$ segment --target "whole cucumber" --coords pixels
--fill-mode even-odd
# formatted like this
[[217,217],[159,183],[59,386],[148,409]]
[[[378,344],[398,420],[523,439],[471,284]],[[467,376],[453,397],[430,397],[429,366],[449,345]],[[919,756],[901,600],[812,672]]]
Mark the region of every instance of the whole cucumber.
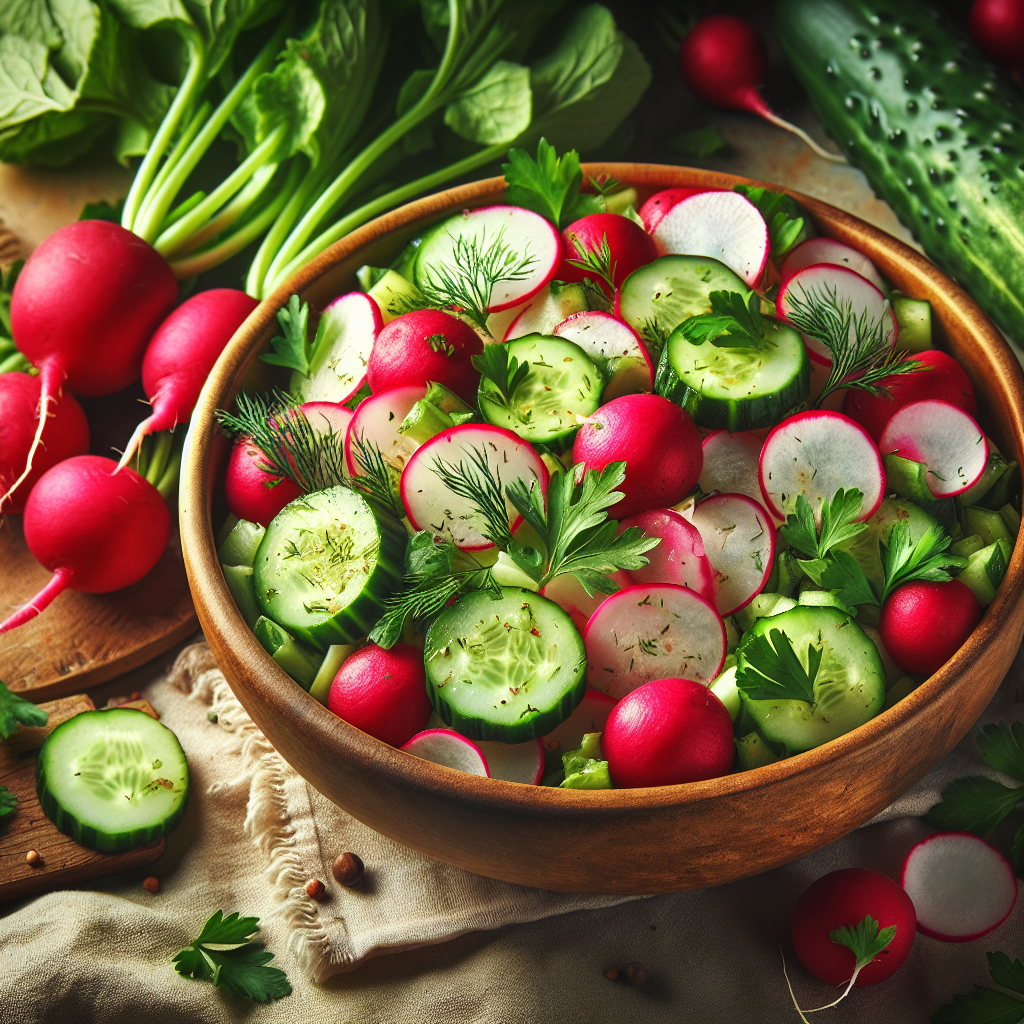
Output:
[[781,0],[776,6],[776,27],[781,44],[830,135],[918,239],[931,259],[960,283],[1008,336],[1024,346],[1024,97],[1005,76],[981,56],[966,37],[949,26],[935,10],[919,0]]

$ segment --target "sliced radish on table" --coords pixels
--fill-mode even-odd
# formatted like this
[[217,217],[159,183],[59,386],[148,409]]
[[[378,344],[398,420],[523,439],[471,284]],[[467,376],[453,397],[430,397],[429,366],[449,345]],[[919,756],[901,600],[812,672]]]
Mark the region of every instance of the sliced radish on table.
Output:
[[694,187],[676,187],[663,190],[653,195],[643,203],[638,212],[647,232],[652,235],[664,216],[682,200],[702,192],[711,191],[720,191]]
[[486,762],[488,777],[528,785],[539,785],[543,777],[545,760],[543,744],[539,738],[518,744],[508,744],[497,741],[477,741],[476,745],[483,754]]
[[665,583],[687,587],[711,602],[715,600],[715,573],[707,556],[700,532],[675,509],[652,509],[624,519],[619,524],[619,533],[632,526],[640,528],[647,536],[661,538],[661,544],[644,554],[649,564],[640,569],[629,571],[628,575],[634,584]]
[[883,454],[895,454],[926,466],[926,484],[935,498],[956,496],[969,489],[983,474],[988,457],[988,443],[973,417],[950,402],[935,399],[914,402],[896,411],[886,424],[878,446]]
[[[474,499],[452,491],[441,477],[448,470],[457,480],[472,474],[478,478],[483,474],[482,461],[486,459],[488,470],[503,494],[508,483],[520,478],[529,488],[535,481],[546,494],[549,473],[541,458],[531,446],[511,431],[489,425],[465,424],[440,433],[416,450],[409,460],[401,480],[401,498],[411,523],[417,530],[426,529],[440,536],[450,537],[459,548],[477,550],[493,546],[484,533],[486,523],[476,510]],[[506,498],[506,509],[513,531],[522,520]]]
[[619,699],[650,680],[673,677],[693,680],[708,686],[720,670],[726,654],[726,635],[723,621],[712,603],[688,588],[667,584],[629,586],[606,599],[590,619],[584,637],[588,658],[588,684]]
[[911,849],[903,866],[901,882],[916,907],[918,930],[931,937],[948,942],[968,941],[982,937],[998,927],[1011,913],[1017,898],[1018,888],[1012,867],[1003,855],[977,836],[964,832],[941,832],[926,838]]
[[598,364],[606,364],[609,372],[609,382],[605,388],[602,399],[606,402],[626,394],[651,391],[653,387],[654,367],[646,347],[636,332],[622,321],[603,311],[585,311],[573,314],[553,328],[551,334],[575,343]]
[[555,729],[543,738],[544,749],[560,764],[558,760],[563,753],[579,749],[586,734],[602,732],[608,717],[617,702],[616,698],[592,687],[588,687],[580,704],[573,710],[572,714]]
[[429,729],[417,734],[402,745],[400,749],[430,762],[470,774],[485,777],[490,777],[487,761],[483,752],[475,742],[451,730],[445,729]]
[[700,533],[708,559],[716,575],[715,602],[720,615],[726,617],[746,606],[765,587],[774,562],[776,539],[776,529],[770,517],[761,504],[742,494],[719,494],[703,500],[695,506],[690,522]]
[[[556,577],[541,590],[541,594],[553,601],[569,614],[579,632],[582,633],[592,614],[608,595],[596,591],[592,597],[587,592],[574,574],[566,573]],[[626,570],[618,570],[607,575],[621,588],[632,585],[634,581]]]
[[870,519],[884,498],[885,474],[879,450],[865,430],[849,417],[837,412],[819,410],[800,413],[790,417],[774,428],[765,440],[759,463],[759,483],[768,511],[779,520],[795,510],[797,496],[804,495],[818,518],[822,502],[831,498],[838,489],[859,489],[864,497],[860,521]]
[[843,243],[827,237],[818,237],[804,241],[789,252],[779,268],[782,281],[786,281],[796,273],[806,267],[818,264],[831,264],[845,267],[857,273],[871,283],[881,292],[885,292],[885,284],[874,264],[861,252]]
[[767,225],[757,208],[738,192],[702,192],[681,200],[664,215],[652,234],[660,254],[681,254],[711,257],[720,261],[740,276],[748,285],[753,286],[759,281],[767,262],[770,246]]
[[426,385],[414,385],[392,389],[366,398],[358,406],[348,425],[345,442],[346,468],[352,476],[365,475],[366,460],[374,448],[378,449],[386,464],[397,474],[401,474],[417,447],[417,443],[409,435],[399,433],[399,428],[416,403],[426,395]]
[[715,430],[703,439],[703,467],[697,484],[705,495],[712,492],[744,494],[759,502],[763,501],[758,480],[758,468],[763,439],[750,432],[731,433],[725,430]]

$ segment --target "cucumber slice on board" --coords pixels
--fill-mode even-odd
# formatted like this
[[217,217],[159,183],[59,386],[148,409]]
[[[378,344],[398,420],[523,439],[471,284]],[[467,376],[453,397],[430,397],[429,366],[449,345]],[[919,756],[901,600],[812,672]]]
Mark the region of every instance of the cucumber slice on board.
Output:
[[385,600],[401,586],[407,535],[401,523],[371,507],[360,495],[345,487],[339,486],[302,496],[286,506],[271,523],[258,549],[254,565],[254,582],[257,598],[265,615],[293,635],[324,653],[330,645],[348,643],[365,636],[383,612]]
[[424,652],[428,692],[435,711],[448,726],[469,738],[517,743],[541,737],[567,719],[586,691],[587,651],[568,614],[550,600],[520,588],[502,587],[500,600],[484,590],[467,594],[441,613],[430,626],[426,636]]
[[102,852],[122,852],[157,840],[177,826],[185,810],[189,788],[188,766],[181,745],[172,731],[143,712],[134,709],[116,708],[83,712],[60,724],[46,740],[37,760],[36,785],[42,810],[58,829],[80,844]]

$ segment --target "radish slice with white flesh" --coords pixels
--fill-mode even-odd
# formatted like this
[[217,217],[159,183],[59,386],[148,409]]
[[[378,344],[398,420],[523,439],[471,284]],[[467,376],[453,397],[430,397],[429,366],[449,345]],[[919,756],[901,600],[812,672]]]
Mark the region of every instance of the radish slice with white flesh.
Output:
[[760,503],[744,495],[732,493],[715,495],[698,502],[691,516],[692,525],[700,532],[708,558],[716,574],[715,602],[720,615],[726,617],[746,606],[766,586],[774,561],[776,542],[776,528],[769,515]]
[[[885,338],[889,347],[893,347],[897,341],[898,329],[894,312],[880,289],[852,269],[832,263],[819,263],[801,269],[782,284],[777,300],[777,314],[782,320],[792,323],[792,318],[800,304],[830,299],[843,311],[849,308],[855,321],[859,322],[863,318],[867,331],[874,331],[879,323],[885,323]],[[831,365],[831,350],[818,339],[802,334],[810,359],[823,365]],[[852,341],[854,328],[851,323],[850,336]]]
[[642,512],[622,520],[619,525],[619,533],[632,526],[639,527],[647,536],[661,538],[659,545],[644,554],[649,563],[640,569],[627,571],[634,584],[667,583],[687,587],[711,602],[715,600],[715,573],[707,556],[700,532],[675,509],[654,509]]
[[349,401],[365,383],[368,360],[375,340],[383,325],[380,309],[373,297],[361,292],[351,292],[332,301],[321,313],[307,379],[298,374],[293,375],[293,388],[300,401],[325,401],[341,403]]
[[708,685],[719,673],[726,655],[726,634],[724,622],[712,603],[688,588],[667,584],[631,586],[612,595],[601,604],[589,621],[584,637],[588,658],[588,684],[619,699],[647,682],[665,678],[684,678]]
[[397,473],[401,473],[418,446],[409,436],[399,433],[398,428],[417,402],[425,397],[427,390],[426,385],[407,385],[367,397],[357,407],[348,426],[345,442],[346,468],[351,476],[365,475],[357,459],[361,444],[378,448],[385,463]]
[[354,411],[339,403],[315,401],[303,403],[300,408],[314,432],[326,434],[331,433],[345,437],[349,425],[354,415]]
[[980,479],[988,460],[988,446],[986,438],[973,418],[959,407],[943,400],[931,399],[908,404],[894,413],[886,425],[878,446],[883,454],[895,454],[926,466],[926,483],[933,496],[940,498],[951,497],[965,492]]
[[731,433],[725,430],[716,430],[703,439],[703,465],[698,484],[703,494],[714,492],[743,494],[761,503],[762,499],[758,478],[758,467],[763,440],[751,432]]
[[766,439],[760,456],[759,481],[766,508],[775,518],[782,520],[795,510],[797,497],[803,494],[820,523],[821,504],[841,488],[860,490],[863,496],[862,510],[858,520],[865,521],[874,515],[884,496],[886,478],[879,450],[867,432],[853,420],[841,413],[824,410],[816,410],[796,414],[786,419],[772,430]]
[[730,268],[752,287],[760,280],[767,262],[770,246],[767,226],[757,207],[737,192],[713,191],[699,193],[684,199],[671,208],[659,222],[652,235],[660,254],[679,254],[712,257]]
[[[553,601],[569,614],[578,631],[582,634],[591,615],[608,595],[597,591],[590,597],[576,576],[571,573],[565,573],[555,577],[539,593]],[[626,570],[617,570],[607,575],[621,588],[630,586],[634,581]]]
[[820,236],[805,241],[790,251],[781,264],[780,271],[781,280],[785,282],[796,273],[806,267],[823,263],[847,267],[862,276],[882,292],[886,291],[885,283],[872,261],[861,252],[841,242],[824,236]]
[[606,363],[611,375],[602,395],[604,403],[626,394],[646,392],[653,389],[654,367],[646,347],[637,333],[628,325],[608,313],[600,311],[586,311],[572,314],[552,329],[552,335],[563,338],[577,345],[598,364]]
[[[485,522],[476,510],[474,500],[453,492],[437,472],[438,461],[464,479],[471,473],[479,479],[482,470],[473,460],[486,458],[489,470],[503,493],[506,484],[520,478],[529,488],[535,481],[546,495],[549,474],[541,458],[531,446],[511,431],[490,425],[464,424],[442,432],[418,448],[409,460],[401,479],[401,498],[411,524],[416,530],[425,529],[437,535],[447,537],[463,550],[480,550],[494,546],[484,535]],[[506,497],[506,509],[513,531],[521,524],[522,519]]]
[[913,902],[917,916],[918,931],[931,937],[948,942],[970,941],[986,935],[1007,919],[1015,904],[1019,889],[1012,867],[1003,855],[977,836],[964,832],[941,832],[928,837],[912,847],[902,869],[901,883]]
[[543,777],[545,760],[543,746],[540,738],[522,743],[508,744],[497,741],[477,741],[476,744],[485,757],[490,778],[529,785],[539,785]]
[[479,746],[471,740],[449,729],[428,729],[417,734],[402,745],[401,750],[430,762],[477,776],[490,777],[487,761]]
[[530,298],[547,285],[554,275],[561,259],[562,239],[556,228],[544,217],[519,206],[497,205],[464,211],[450,222],[450,226],[429,236],[421,246],[417,259],[416,277],[431,281],[438,268],[445,265],[452,267],[464,264],[463,248],[467,246],[486,252],[497,244],[504,244],[513,263],[528,261],[520,276],[513,280],[501,280],[493,285],[487,304],[488,312],[498,312],[514,306]]
[[563,754],[580,748],[585,734],[603,731],[608,717],[616,704],[617,699],[592,687],[588,687],[581,702],[568,718],[543,738],[544,749],[556,758]]

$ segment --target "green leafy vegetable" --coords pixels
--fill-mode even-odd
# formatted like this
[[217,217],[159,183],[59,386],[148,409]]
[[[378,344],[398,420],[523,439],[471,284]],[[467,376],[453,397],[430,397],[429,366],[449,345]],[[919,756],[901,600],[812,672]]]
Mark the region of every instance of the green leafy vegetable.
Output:
[[812,508],[803,495],[797,495],[795,511],[788,516],[785,524],[780,527],[780,532],[793,548],[812,559],[823,559],[836,547],[853,539],[867,528],[867,524],[858,521],[863,509],[863,494],[856,488],[847,489],[839,488],[830,499],[826,499],[821,505],[821,525],[819,530]]
[[931,525],[916,542],[912,541],[908,523],[900,519],[888,530],[887,539],[880,541],[880,551],[884,580],[882,602],[897,588],[912,581],[946,582],[953,578],[950,569],[962,569],[966,564],[966,559],[944,553],[952,541],[937,524]]
[[559,158],[553,146],[542,137],[538,144],[536,161],[523,149],[513,148],[508,151],[508,163],[501,165],[506,180],[505,197],[507,202],[533,210],[548,219],[560,229],[587,215],[605,211],[604,196],[583,193],[581,189],[583,178],[578,154],[572,149]]
[[872,584],[855,558],[846,551],[835,551],[824,561],[822,570],[816,578],[808,570],[808,563],[801,562],[801,566],[820,585],[833,592],[841,603],[851,612],[859,605],[878,605],[879,601]]
[[258,917],[240,917],[236,912],[225,918],[219,909],[205,924],[200,934],[188,947],[177,954],[172,960],[178,973],[184,976],[212,982],[216,986],[248,999],[265,1002],[287,996],[293,991],[283,970],[266,966],[275,955],[264,950],[261,944],[250,941],[258,930]]
[[575,233],[571,233],[570,237],[578,258],[567,258],[566,262],[573,266],[596,275],[606,286],[610,295],[614,296],[617,261],[612,260],[607,234],[603,233],[601,244],[595,248],[588,247],[579,239]]
[[112,205],[105,200],[101,200],[95,203],[86,203],[79,215],[78,220],[104,220],[116,223],[120,222],[123,206],[123,199]]
[[985,761],[994,768],[1024,783],[1024,722],[1016,721],[1009,725],[1005,723],[989,724],[983,727],[977,739],[978,745]]
[[[930,1018],[931,1024],[1022,1024],[1024,1020],[1024,1001],[1012,995],[975,984],[969,994],[957,994],[951,1002],[939,1008]],[[996,984],[1024,996],[1024,966],[1019,959],[1011,962],[1006,954],[999,952],[989,952],[987,956],[991,978]]]
[[895,936],[897,929],[895,925],[880,929],[878,921],[868,915],[863,920],[852,927],[844,926],[829,932],[833,942],[847,947],[853,952],[856,959],[856,972],[875,960],[882,951],[887,948]]
[[6,685],[0,682],[0,740],[6,739],[13,734],[19,723],[27,727],[40,727],[45,726],[48,720],[48,713],[38,706],[10,691]]
[[691,344],[700,345],[707,341],[718,347],[759,349],[769,347],[763,333],[759,296],[753,291],[745,298],[740,293],[729,291],[715,291],[709,294],[713,312],[691,316],[680,324],[679,331]]
[[396,487],[396,472],[387,464],[379,447],[374,443],[366,440],[364,435],[352,436],[351,452],[359,473],[348,478],[349,485],[371,501],[400,521],[406,514]]
[[6,787],[0,786],[0,818],[13,813],[18,801],[15,795]]
[[528,361],[520,363],[516,356],[509,356],[508,346],[501,344],[485,345],[482,354],[473,356],[471,362],[481,375],[496,385],[506,408],[510,407],[516,391],[529,375],[530,370]]
[[307,339],[309,308],[308,303],[300,301],[299,295],[293,294],[290,298],[287,306],[280,309],[276,315],[283,334],[274,337],[270,343],[273,352],[262,354],[260,358],[266,363],[293,369],[308,377],[311,347]]
[[704,159],[714,155],[728,148],[728,144],[721,134],[717,125],[710,124],[703,127],[681,133],[673,137],[666,143],[666,147],[671,152],[677,155]]
[[744,195],[761,213],[768,227],[770,243],[770,256],[777,263],[800,241],[806,237],[806,213],[797,201],[785,193],[772,190],[762,186],[741,185],[734,186],[734,190]]
[[813,683],[816,679],[822,656],[821,648],[808,643],[805,669],[785,632],[778,629],[771,629],[766,637],[749,633],[741,644],[736,680],[738,688],[751,699],[788,699],[814,703]]

